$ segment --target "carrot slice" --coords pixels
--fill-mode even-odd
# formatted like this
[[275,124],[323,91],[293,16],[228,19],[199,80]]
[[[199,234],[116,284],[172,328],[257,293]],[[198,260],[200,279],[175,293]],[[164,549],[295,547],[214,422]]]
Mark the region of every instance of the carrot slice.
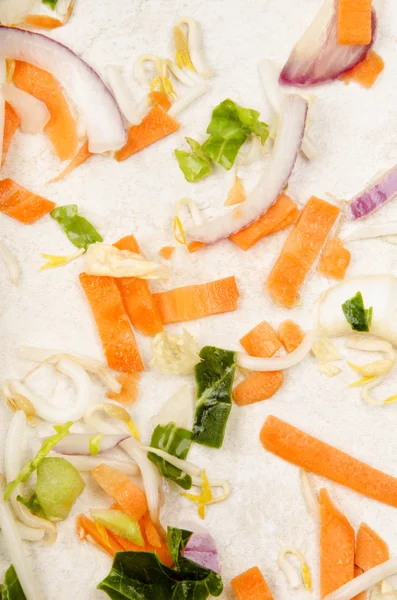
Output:
[[53,29],[61,27],[64,23],[59,19],[45,15],[35,14],[29,14],[31,15],[26,15],[24,19],[24,23],[33,27],[45,29]]
[[[115,280],[120,292],[126,310],[131,323],[135,329],[144,335],[152,336],[162,331],[163,326],[147,281],[142,279],[130,277],[128,278],[118,278]],[[133,234],[123,238],[113,245],[121,250],[128,250],[135,253],[141,253],[138,244]]]
[[247,353],[253,356],[268,358],[281,348],[281,344],[273,328],[267,321],[263,321],[244,336],[240,340],[241,345],[243,346]]
[[130,127],[128,131],[128,139],[126,145],[114,154],[117,161],[123,161],[135,153],[178,130],[180,127],[179,123],[170,116],[160,107],[155,105],[143,119],[140,124]]
[[5,103],[5,114],[4,131],[3,140],[2,161],[2,165],[4,164],[11,142],[20,123],[20,119],[19,118],[11,106],[7,103]]
[[86,141],[84,145],[83,145],[69,164],[59,175],[49,181],[48,183],[54,183],[59,181],[63,179],[92,156],[92,154],[88,148],[88,141]]
[[132,518],[134,521],[138,521],[148,511],[148,506],[145,493],[136,485],[132,482],[130,478],[116,469],[102,464],[91,471],[91,475],[102,489],[120,506],[122,511]]
[[114,557],[117,552],[123,551],[122,545],[118,543],[119,542],[113,538],[116,536],[108,535],[109,545],[105,544],[103,538],[100,534],[94,522],[92,521],[84,515],[80,514],[77,518],[76,523],[77,532],[80,540],[85,540],[90,535],[98,546],[111,556]]
[[333,238],[328,240],[323,250],[319,264],[318,270],[321,275],[334,278],[338,280],[343,280],[351,260],[351,253],[343,245],[342,241],[338,238]]
[[162,541],[158,532],[155,526],[151,520],[148,511],[143,517],[144,528],[145,536],[148,542],[151,546],[156,548],[160,548],[162,544]]
[[[291,200],[285,193],[282,193],[273,205],[267,211],[262,217],[244,229],[230,236],[229,239],[241,249],[246,251],[264,237],[281,229],[290,225],[296,220],[299,213],[296,203]],[[279,226],[284,222],[283,227]]]
[[338,43],[344,45],[366,45],[370,43],[372,38],[372,17],[371,13],[372,5],[372,0],[338,0]]
[[138,347],[132,330],[117,286],[113,278],[109,277],[92,276],[82,272],[79,277],[81,285],[85,293],[93,314],[98,330],[108,365],[112,369],[124,372],[144,370]]
[[357,534],[355,560],[356,565],[365,572],[389,559],[389,551],[388,546],[384,540],[365,523],[362,523]]
[[290,320],[286,320],[280,324],[277,335],[280,341],[285,348],[288,353],[293,352],[302,342],[304,337],[304,333],[300,327],[294,321]]
[[16,61],[13,81],[17,87],[29,93],[45,103],[50,113],[50,119],[45,127],[45,131],[49,137],[56,153],[61,161],[72,159],[75,155],[77,151],[78,141],[76,126],[76,122],[72,115],[68,104],[58,83],[51,74],[33,65],[20,61]]
[[161,318],[164,325],[172,323],[194,320],[215,314],[233,311],[237,309],[239,296],[239,292],[237,286],[234,275],[223,279],[214,281],[199,285],[194,285],[176,288],[166,292],[157,293],[153,295],[154,301]]
[[[353,600],[366,600],[367,598],[367,592],[365,591],[361,593],[353,598]],[[363,574],[363,570],[359,567],[356,564],[354,567],[354,577],[358,577],[359,575]]]
[[238,204],[245,201],[246,195],[244,187],[241,179],[236,174],[234,182],[229,192],[226,200],[224,204],[226,206],[230,206]]
[[258,567],[254,567],[244,572],[231,580],[231,585],[237,600],[273,600],[273,596],[261,572]]
[[354,81],[368,89],[372,87],[381,73],[384,69],[384,62],[380,55],[378,55],[374,50],[370,50],[364,60],[359,63],[354,67],[339,77],[343,81],[347,84]]
[[159,105],[163,110],[168,111],[171,107],[171,103],[166,93],[157,91],[153,91],[149,93],[149,102],[153,105]]
[[160,256],[166,260],[169,260],[172,256],[174,252],[175,248],[176,247],[170,246],[166,246],[162,248],[161,248],[159,252]]
[[18,184],[11,179],[8,178],[0,181],[0,211],[17,220],[25,224],[31,224],[49,212],[55,207],[55,203],[29,191]]
[[269,416],[262,427],[260,438],[265,449],[285,460],[316,474],[327,478],[356,491],[366,496],[397,508],[397,478],[386,474],[333,447],[273,416]]
[[207,247],[207,244],[203,243],[204,242],[192,241],[187,246],[189,253],[193,253],[201,249],[202,248]]
[[289,235],[280,255],[268,277],[266,286],[270,295],[275,302],[285,307],[292,308],[297,301],[299,289],[303,283],[306,276],[318,255],[339,213],[339,208],[325,201],[312,196],[307,203],[296,225]]
[[129,406],[133,404],[137,401],[139,393],[139,386],[140,374],[136,372],[126,372],[121,374],[116,378],[122,387],[120,393],[108,392],[107,397],[118,402],[127,406]]
[[333,503],[326,489],[321,489],[319,494],[320,514],[320,595],[323,598],[346,583],[354,578],[354,561],[355,539],[354,530],[347,519],[338,509]]

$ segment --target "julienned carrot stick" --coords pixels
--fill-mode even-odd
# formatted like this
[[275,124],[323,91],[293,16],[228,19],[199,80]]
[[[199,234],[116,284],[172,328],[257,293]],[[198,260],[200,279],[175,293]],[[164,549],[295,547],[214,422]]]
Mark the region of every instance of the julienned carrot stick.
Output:
[[266,420],[260,434],[261,441],[265,449],[282,458],[306,470],[327,478],[356,491],[366,496],[397,508],[397,478],[386,474],[333,447],[273,416],[269,416]]
[[325,201],[312,196],[304,208],[296,225],[289,235],[278,259],[269,275],[266,286],[268,291],[274,302],[289,308],[293,307],[297,300],[299,290],[307,274],[318,255],[339,213],[339,208]]
[[281,344],[273,328],[267,321],[263,321],[240,339],[241,344],[248,354],[254,356],[267,358],[272,356],[275,352],[281,348]]
[[117,552],[123,551],[123,547],[115,540],[113,536],[108,535],[109,544],[105,543],[96,526],[96,524],[84,515],[78,515],[76,522],[77,534],[81,540],[85,540],[89,536],[93,539],[96,544],[100,546],[103,551],[114,557]]
[[127,406],[129,406],[133,404],[137,401],[139,393],[139,386],[140,374],[136,372],[126,372],[121,374],[116,378],[122,387],[121,392],[117,394],[109,391],[107,394],[107,397],[118,402]]
[[258,567],[253,567],[232,579],[231,584],[235,597],[239,600],[273,600],[273,596],[261,572]]
[[153,295],[154,301],[161,318],[164,325],[172,323],[181,322],[199,319],[210,315],[232,311],[236,310],[238,305],[239,293],[234,276],[233,276],[199,285],[194,285],[177,288],[164,292],[158,293]]
[[142,371],[144,368],[136,341],[132,330],[117,286],[113,278],[89,275],[82,272],[79,277],[81,285],[85,293],[94,317],[107,361],[109,368],[123,372],[134,371]]
[[128,139],[126,145],[120,150],[115,153],[115,157],[117,161],[123,161],[135,153],[176,131],[180,128],[180,124],[165,112],[160,106],[157,105],[152,108],[139,125],[131,126],[128,132]]
[[78,144],[78,139],[75,119],[73,117],[68,104],[58,83],[51,74],[31,64],[24,62],[16,61],[15,70],[13,77],[13,81],[15,85],[34,96],[46,104],[50,114],[50,119],[45,127],[45,131],[49,137],[55,151],[61,160],[70,160],[75,156]]
[[374,50],[370,50],[364,60],[359,63],[349,71],[340,76],[340,79],[347,84],[354,81],[368,89],[372,87],[381,73],[384,69],[384,61]]
[[384,562],[390,558],[388,546],[384,540],[365,523],[362,523],[359,529],[356,542],[355,563],[362,571],[366,571]]
[[92,154],[88,148],[88,141],[86,141],[66,168],[57,176],[47,183],[52,183],[57,182],[63,179],[92,156]]
[[338,0],[338,43],[344,45],[366,45],[370,43],[372,38],[372,17],[371,13],[372,5],[372,0]]
[[145,493],[137,485],[132,482],[130,478],[116,469],[102,464],[91,471],[91,475],[102,489],[120,506],[121,510],[131,517],[135,521],[139,521],[147,511],[148,507]]
[[20,119],[10,105],[7,102],[5,105],[5,116],[4,129],[3,142],[2,161],[2,165],[4,164],[10,145],[15,133],[18,128],[20,123]]
[[354,530],[346,518],[337,508],[333,503],[326,489],[321,489],[319,494],[320,514],[320,594],[322,599],[327,595],[354,578],[355,535]]
[[[131,323],[135,329],[144,335],[153,336],[163,330],[163,325],[152,295],[147,281],[142,279],[130,277],[128,278],[119,278],[115,280],[120,292],[126,310]],[[128,250],[135,253],[141,253],[138,244],[133,234],[120,239],[114,246],[121,250]]]
[[290,320],[286,320],[280,324],[277,334],[280,341],[288,353],[292,352],[300,345],[304,338],[304,333],[300,327],[294,321]]
[[[266,236],[292,224],[296,220],[299,213],[297,205],[283,192],[276,201],[261,218],[246,228],[230,236],[230,240],[240,248],[245,251],[249,249],[261,239]],[[283,223],[283,227],[279,226]]]
[[339,280],[343,280],[351,260],[351,254],[348,249],[343,246],[343,244],[339,238],[331,238],[325,245],[319,263],[318,270],[321,275]]
[[19,185],[10,178],[0,181],[0,211],[17,220],[25,224],[31,224],[49,212],[55,207],[55,203],[31,192]]

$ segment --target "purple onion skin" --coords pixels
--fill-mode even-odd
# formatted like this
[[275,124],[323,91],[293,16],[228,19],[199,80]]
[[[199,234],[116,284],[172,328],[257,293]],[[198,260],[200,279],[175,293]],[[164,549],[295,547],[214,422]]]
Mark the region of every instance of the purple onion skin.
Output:
[[184,557],[201,566],[212,570],[217,573],[220,573],[220,566],[218,558],[218,555],[215,543],[212,537],[208,534],[193,533],[188,542],[182,554]]
[[186,549],[183,553],[184,558],[188,559],[197,564],[203,567],[211,570],[219,574],[220,572],[220,567],[218,559],[217,554],[212,552],[203,552],[186,551]]
[[379,208],[394,196],[397,194],[397,166],[396,166],[384,176],[381,181],[371,186],[363,192],[351,200],[349,207],[349,216],[351,220],[356,220],[367,216]]
[[[296,53],[294,48],[281,72],[279,79],[279,84],[301,87],[308,87],[322,84],[334,81],[344,74],[349,71],[365,59],[376,38],[377,24],[376,12],[372,9],[372,38],[370,44],[363,46],[340,46],[337,41],[337,20],[336,13],[329,24],[326,39],[322,47],[315,51],[310,61],[301,59]],[[338,48],[345,50],[347,58],[345,62],[339,66],[332,63],[331,68],[327,71],[327,65],[322,69],[322,61],[326,62],[327,58],[333,60],[334,55]],[[334,50],[330,52],[327,57],[327,45],[334,44]],[[297,68],[296,64],[300,62],[303,63]],[[349,55],[346,49],[350,49],[351,54]]]

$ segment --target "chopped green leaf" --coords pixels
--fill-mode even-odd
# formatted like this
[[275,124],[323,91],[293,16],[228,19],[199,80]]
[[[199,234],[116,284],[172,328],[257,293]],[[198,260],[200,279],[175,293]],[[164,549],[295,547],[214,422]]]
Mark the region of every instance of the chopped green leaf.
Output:
[[[154,448],[160,449],[181,459],[186,459],[188,453],[191,445],[192,437],[192,432],[182,428],[177,427],[174,423],[170,423],[166,426],[158,425],[153,432],[150,445]],[[173,481],[185,490],[190,489],[192,485],[192,480],[190,475],[184,474],[181,470],[167,462],[166,460],[154,454],[149,452],[147,456],[157,467],[163,476]]]
[[42,518],[46,518],[44,514],[43,510],[38,500],[36,493],[33,493],[29,499],[23,497],[19,495],[17,497],[17,501],[26,506],[31,513]]
[[235,352],[225,350],[214,347],[209,346],[202,348],[200,354],[201,362],[196,365],[195,372],[197,386],[195,422],[193,428],[193,440],[197,443],[211,447],[220,448],[223,442],[227,421],[231,410],[231,396],[237,358]]
[[42,0],[42,3],[48,5],[53,9],[51,10],[55,10],[56,6],[58,2],[58,0]]
[[361,292],[357,292],[356,295],[342,304],[342,309],[346,318],[346,319],[351,326],[353,330],[363,332],[369,332],[372,321],[372,307],[365,310],[363,298]]
[[4,578],[4,584],[0,586],[0,600],[26,600],[26,597],[23,591],[18,578],[15,568],[11,565],[6,572]]
[[240,149],[246,140],[246,136],[240,132],[240,135],[227,139],[217,135],[211,135],[202,146],[203,151],[213,160],[218,163],[226,169],[229,170],[233,167],[235,160]]
[[93,226],[92,224],[83,217],[78,214],[78,207],[74,204],[57,207],[52,210],[50,214],[53,219],[57,221],[64,231],[71,242],[78,248],[82,248],[87,249],[88,245],[98,242],[102,242],[103,239]]
[[99,434],[92,436],[89,441],[89,449],[90,453],[92,456],[96,456],[99,452],[102,438],[102,434]]
[[73,425],[73,422],[69,422],[64,425],[54,426],[56,434],[44,440],[43,444],[34,458],[27,462],[15,480],[12,481],[7,484],[3,500],[8,501],[12,493],[19,484],[28,481],[31,476],[51,450],[54,448],[59,441],[69,434],[70,427]]
[[215,108],[212,113],[212,119],[207,129],[207,133],[228,140],[235,138],[240,139],[243,133],[244,139],[252,133],[261,138],[263,144],[268,136],[268,124],[259,121],[259,112],[255,110],[241,107],[230,99],[226,99]]
[[191,148],[192,152],[188,152],[181,150],[175,150],[174,152],[180,168],[184,175],[186,180],[190,182],[197,182],[210,174],[212,169],[210,160],[206,154],[203,151],[200,144],[192,138],[186,137],[186,140]]

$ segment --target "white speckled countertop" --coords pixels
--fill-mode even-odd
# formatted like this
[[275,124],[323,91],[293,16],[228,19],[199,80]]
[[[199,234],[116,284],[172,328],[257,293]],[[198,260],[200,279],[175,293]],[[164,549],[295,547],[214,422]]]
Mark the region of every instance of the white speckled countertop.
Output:
[[[182,130],[121,164],[99,155],[82,166],[64,181],[50,186],[45,184],[60,168],[45,137],[17,134],[2,174],[60,204],[75,202],[110,242],[134,232],[146,256],[156,260],[158,250],[172,240],[171,223],[176,200],[191,195],[210,215],[220,211],[234,175],[223,171],[196,185],[186,183],[173,156],[173,148],[181,146],[184,135],[201,138],[213,107],[227,97],[268,114],[257,71],[258,60],[268,57],[282,63],[320,5],[320,0],[172,0],[118,0],[78,0],[71,23],[52,35],[72,47],[102,73],[105,63],[124,65],[129,74],[135,57],[142,52],[171,55],[171,30],[177,16],[190,15],[202,23],[206,52],[216,72],[210,92],[181,115]],[[205,523],[219,545],[225,584],[224,598],[232,598],[229,580],[245,569],[257,564],[262,570],[277,600],[309,597],[303,589],[291,593],[276,563],[280,547],[291,544],[303,552],[311,568],[314,585],[313,598],[318,598],[318,527],[306,510],[296,468],[266,453],[259,444],[259,431],[267,415],[274,414],[389,473],[397,475],[395,452],[397,405],[383,408],[364,406],[357,390],[346,389],[353,376],[346,365],[341,376],[331,380],[317,372],[313,358],[286,372],[286,382],[274,399],[245,408],[233,407],[223,448],[219,452],[195,446],[190,457],[208,469],[209,476],[229,478],[233,492],[227,503],[211,506]],[[313,136],[319,148],[319,157],[310,163],[300,158],[289,183],[289,194],[303,204],[312,194],[325,198],[328,191],[343,199],[353,196],[378,171],[395,163],[397,154],[396,50],[397,4],[386,1],[380,5],[377,50],[385,60],[386,68],[372,91],[339,82],[313,90],[318,98],[313,109]],[[77,351],[101,358],[102,352],[91,314],[77,280],[82,261],[38,274],[42,252],[69,253],[73,250],[63,233],[48,216],[32,226],[24,226],[0,214],[0,235],[17,256],[23,272],[19,288],[12,287],[0,262],[0,378],[22,375],[30,365],[16,358],[16,349],[22,343]],[[311,324],[310,305],[330,283],[312,270],[302,290],[302,306],[290,311],[274,307],[264,291],[264,281],[287,235],[283,231],[243,253],[227,242],[191,256],[179,247],[171,260],[172,273],[167,287],[203,282],[234,274],[242,294],[238,312],[189,323],[186,328],[201,342],[227,347],[264,318],[275,325],[290,316],[306,327]],[[60,526],[57,546],[32,548],[35,572],[45,600],[92,600],[105,597],[94,588],[110,569],[111,561],[105,555],[77,540],[72,519]],[[331,494],[356,528],[364,520],[389,542],[391,553],[397,553],[397,511],[326,481]],[[144,435],[149,436],[148,419],[180,385],[180,379],[146,371],[142,378],[141,397],[133,413]],[[351,273],[397,273],[396,248],[381,240],[353,243]],[[162,521],[177,526],[186,520],[197,520],[194,506],[174,494],[168,495]],[[1,405],[0,456],[11,413]],[[396,218],[396,203],[391,203],[374,217],[374,222]],[[89,509],[94,503],[91,484],[73,512]],[[9,559],[0,535],[0,574],[8,567]],[[150,340],[137,336],[146,364],[150,356]],[[96,494],[95,505],[104,506],[105,499]],[[317,487],[326,483],[316,478]]]

